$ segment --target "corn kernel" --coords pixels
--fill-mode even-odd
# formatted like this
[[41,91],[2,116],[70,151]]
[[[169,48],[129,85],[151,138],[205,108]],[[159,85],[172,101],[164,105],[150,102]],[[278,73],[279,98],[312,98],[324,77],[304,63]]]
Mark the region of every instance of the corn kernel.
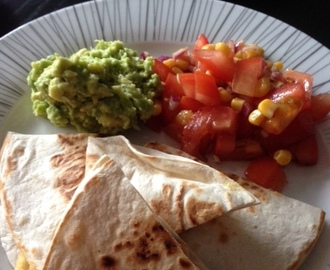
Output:
[[233,95],[228,91],[222,87],[219,87],[218,89],[220,97],[221,102],[224,104],[228,104],[232,101],[233,97]]
[[243,55],[242,51],[238,51],[235,55],[234,58],[236,61],[239,60],[243,59]]
[[231,102],[231,108],[236,111],[240,112],[242,108],[245,101],[245,100],[236,97],[232,99]]
[[263,77],[258,80],[256,88],[255,93],[254,92],[255,97],[262,97],[266,95],[270,90],[270,81],[268,77]]
[[253,110],[249,115],[248,119],[251,124],[258,126],[260,126],[262,123],[266,118],[260,111],[256,109],[257,110]]
[[176,66],[181,69],[181,70],[186,71],[189,69],[190,63],[188,61],[181,59],[177,59],[175,62],[175,66]]
[[275,103],[269,99],[265,99],[259,103],[258,107],[258,111],[267,118],[269,119],[272,118],[276,110],[278,109],[279,105]]
[[153,106],[153,110],[152,114],[153,116],[157,116],[160,115],[161,111],[162,113],[162,106],[160,101],[155,101]]
[[203,50],[215,50],[215,45],[210,43],[211,44],[207,44],[202,47]]
[[248,49],[243,52],[243,57],[244,59],[251,58],[259,55],[255,52],[257,51],[253,49]]
[[273,68],[274,67],[278,70],[276,71],[281,71],[283,68],[283,63],[278,61],[279,62],[274,62],[273,64]]
[[228,57],[231,53],[231,51],[227,44],[223,42],[218,42],[220,43],[216,43],[215,46],[215,50],[220,51],[227,55]]
[[290,151],[281,149],[282,150],[277,150],[273,155],[273,157],[279,165],[284,166],[288,165],[291,161],[292,157],[292,155]]
[[184,72],[179,68],[180,67],[174,66],[172,69],[172,70],[175,74],[182,73]]
[[165,65],[171,69],[175,66],[175,62],[173,58],[170,58],[162,62],[165,64]]
[[183,126],[184,126],[188,123],[191,118],[193,114],[194,113],[190,110],[183,110],[179,112],[175,118],[175,122],[180,125]]

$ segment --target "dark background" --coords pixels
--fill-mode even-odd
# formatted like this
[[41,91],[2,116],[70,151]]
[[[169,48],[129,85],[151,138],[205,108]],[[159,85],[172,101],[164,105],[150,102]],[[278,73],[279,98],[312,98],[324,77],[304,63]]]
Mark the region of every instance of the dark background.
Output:
[[[270,1],[262,0],[238,0],[229,2],[247,7],[269,15],[289,24],[312,37],[330,49],[330,0],[289,0],[285,1],[281,0],[274,0]],[[48,13],[74,4],[80,3],[86,1],[72,0],[0,0],[0,37],[13,30],[19,26]]]

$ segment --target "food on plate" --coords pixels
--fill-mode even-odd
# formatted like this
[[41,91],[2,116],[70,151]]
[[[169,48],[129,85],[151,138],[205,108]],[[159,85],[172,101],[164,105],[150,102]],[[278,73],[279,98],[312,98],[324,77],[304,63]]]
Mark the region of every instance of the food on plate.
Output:
[[167,155],[161,152],[131,144],[124,136],[114,136],[102,138],[89,137],[86,153],[86,168],[89,169],[101,156],[106,155],[117,162],[120,166],[126,177],[128,177],[133,185],[140,193],[155,213],[161,217],[178,233],[204,223],[216,217],[237,209],[258,203],[253,196],[234,181],[222,173],[206,165],[201,164],[182,157]]
[[82,180],[93,168],[98,159],[105,154],[116,162],[125,175],[149,205],[153,212],[165,220],[173,230],[179,233],[190,228],[197,226],[227,212],[258,203],[257,199],[234,181],[225,175],[211,168],[188,159],[165,154],[161,152],[133,145],[122,136],[116,136],[94,140],[94,135],[84,134],[67,134],[27,135],[9,132],[1,149],[0,170],[0,188],[1,202],[0,233],[2,244],[12,265],[16,263],[18,256],[21,252],[32,268],[41,269],[47,255],[57,227]]
[[103,156],[93,166],[77,189],[59,225],[54,238],[43,269],[166,269],[207,269],[195,256],[188,255],[188,249],[168,227],[163,221],[159,220],[122,172],[119,165],[109,157]]
[[[297,269],[307,257],[317,241],[324,225],[325,212],[318,208],[283,195],[277,192],[262,187],[235,175],[229,175],[243,187],[252,193],[260,200],[260,204],[248,207],[228,213],[209,222],[180,234],[182,238],[188,245],[203,261],[209,269],[237,269],[242,270],[257,269]],[[145,146],[172,154],[190,157],[186,153],[168,146],[152,141]]]
[[1,241],[10,262],[14,265],[17,259],[18,251],[18,245],[30,263],[33,261],[38,270],[43,261],[61,216],[64,211],[76,188],[84,176],[85,172],[85,155],[88,136],[84,134],[58,135],[29,136],[13,133],[9,133],[4,142],[1,151],[0,169],[1,215]]
[[[324,224],[325,214],[321,209],[287,197],[281,194],[262,187],[244,179],[237,179],[238,183],[251,192],[262,202],[258,205],[249,207],[229,213],[207,223],[183,233],[180,236],[203,261],[211,269],[234,269],[245,270],[252,269],[259,270],[267,269],[271,266],[272,269],[297,269],[307,257],[317,241],[320,235]],[[199,245],[204,242],[208,243],[207,248],[201,245]]]
[[60,127],[74,126],[80,132],[87,132],[113,134],[132,128],[139,129],[139,121],[147,121],[155,112],[155,99],[160,93],[160,81],[157,75],[152,72],[153,61],[152,57],[141,59],[135,50],[125,47],[121,41],[107,42],[99,39],[94,48],[80,50],[69,57],[65,57],[56,53],[31,64],[32,69],[28,75],[27,81],[32,90],[31,97],[33,104],[33,111],[35,115],[47,118],[53,124]]
[[[247,44],[242,41],[235,43],[231,41],[226,42],[210,43],[204,34],[198,37],[192,49],[183,48],[175,52],[169,57],[156,58],[153,69],[160,77],[164,85],[161,98],[162,109],[161,114],[150,120],[147,124],[156,130],[163,130],[170,136],[180,143],[182,150],[200,159],[204,158],[210,154],[214,156],[216,160],[252,160],[266,156],[274,157],[274,161],[281,165],[276,167],[277,174],[284,174],[283,167],[289,164],[292,160],[304,165],[314,165],[318,159],[318,148],[315,132],[315,124],[326,117],[330,110],[330,94],[326,93],[312,96],[313,79],[311,75],[293,70],[284,70],[282,62],[273,62],[266,59],[264,49],[255,44]],[[276,190],[281,191],[287,182],[285,178],[280,185],[276,185]],[[274,177],[269,186],[273,186]]]

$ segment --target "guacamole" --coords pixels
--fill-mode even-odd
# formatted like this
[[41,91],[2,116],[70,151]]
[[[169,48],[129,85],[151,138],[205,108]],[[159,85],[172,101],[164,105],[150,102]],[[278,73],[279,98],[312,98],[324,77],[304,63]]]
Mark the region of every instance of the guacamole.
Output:
[[31,96],[34,114],[38,116],[48,118],[50,122],[59,127],[73,126],[80,132],[89,132],[107,134],[115,134],[131,128],[138,129],[140,120],[145,121],[153,115],[155,99],[160,95],[161,83],[159,77],[152,72],[153,58],[148,56],[145,60],[140,58],[135,50],[125,47],[121,41],[106,42],[102,40],[98,40],[95,47],[89,50],[85,48],[80,50],[69,57],[63,57],[56,53],[31,64],[32,68],[27,78],[28,85],[32,88]]

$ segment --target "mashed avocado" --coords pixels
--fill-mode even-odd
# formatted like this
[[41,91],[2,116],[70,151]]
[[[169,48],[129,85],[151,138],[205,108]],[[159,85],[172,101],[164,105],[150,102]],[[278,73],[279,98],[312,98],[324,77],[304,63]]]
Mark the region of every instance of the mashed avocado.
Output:
[[92,49],[82,49],[68,58],[55,54],[35,62],[31,63],[32,69],[28,76],[27,81],[32,90],[31,98],[33,102],[33,111],[35,115],[47,118],[55,125],[61,127],[72,125],[80,132],[89,132],[109,134],[114,134],[132,128],[138,129],[139,120],[145,121],[153,115],[154,101],[160,93],[161,84],[158,76],[152,72],[153,60],[150,56],[143,61],[133,49],[125,48],[121,41],[106,42],[100,39]]

